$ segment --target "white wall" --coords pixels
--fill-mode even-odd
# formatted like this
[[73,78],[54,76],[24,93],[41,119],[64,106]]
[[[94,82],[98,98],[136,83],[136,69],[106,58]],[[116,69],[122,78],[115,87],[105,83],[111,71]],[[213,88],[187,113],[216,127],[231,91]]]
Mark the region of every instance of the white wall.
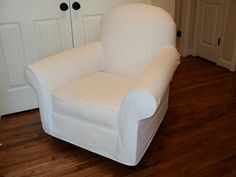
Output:
[[175,15],[175,0],[152,0],[152,4],[158,6],[162,7],[164,9],[172,15],[173,18]]

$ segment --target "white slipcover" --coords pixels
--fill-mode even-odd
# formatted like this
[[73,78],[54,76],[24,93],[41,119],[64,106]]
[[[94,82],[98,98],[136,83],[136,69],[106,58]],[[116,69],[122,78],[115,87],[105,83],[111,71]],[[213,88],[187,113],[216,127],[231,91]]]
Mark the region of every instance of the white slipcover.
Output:
[[167,110],[168,102],[168,86],[179,63],[179,55],[175,47],[175,25],[170,15],[160,8],[144,4],[130,4],[115,8],[105,15],[103,20],[101,36],[100,40],[89,44],[54,55],[27,66],[25,69],[25,77],[28,82],[35,90],[38,97],[41,119],[44,131],[51,135],[124,164],[132,166],[137,164],[142,157],[155,134]]

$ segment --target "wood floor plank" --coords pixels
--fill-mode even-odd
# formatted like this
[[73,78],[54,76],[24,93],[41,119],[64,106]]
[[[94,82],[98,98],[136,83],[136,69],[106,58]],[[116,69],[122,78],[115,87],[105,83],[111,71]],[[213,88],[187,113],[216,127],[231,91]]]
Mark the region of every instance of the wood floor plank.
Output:
[[174,76],[170,89],[170,97],[169,108],[165,118],[146,153],[140,163],[134,167],[129,167],[118,163],[50,136],[43,132],[40,120],[40,116],[38,110],[34,110],[26,112],[5,116],[0,121],[0,141],[2,144],[0,147],[0,177],[76,177],[80,176],[97,177],[120,177],[124,176],[135,177],[148,177],[152,176],[159,177],[236,177],[236,74],[216,66],[212,63],[198,58],[189,57],[182,59],[181,64]]

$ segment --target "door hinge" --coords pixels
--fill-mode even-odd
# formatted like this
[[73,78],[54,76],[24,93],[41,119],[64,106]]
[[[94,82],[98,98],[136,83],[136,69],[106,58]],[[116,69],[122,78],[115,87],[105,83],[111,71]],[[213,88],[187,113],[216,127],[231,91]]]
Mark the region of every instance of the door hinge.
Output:
[[218,45],[220,45],[221,39],[222,38],[218,38]]
[[179,29],[177,32],[177,37],[181,37],[182,35],[182,33]]

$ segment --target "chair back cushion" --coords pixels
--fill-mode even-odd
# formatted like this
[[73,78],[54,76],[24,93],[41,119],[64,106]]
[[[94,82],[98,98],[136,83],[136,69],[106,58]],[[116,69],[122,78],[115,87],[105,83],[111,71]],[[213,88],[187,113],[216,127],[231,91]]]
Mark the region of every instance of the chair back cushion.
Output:
[[136,76],[142,72],[145,67],[158,52],[162,48],[175,47],[175,42],[176,30],[175,24],[171,16],[167,12],[160,8],[155,6],[144,4],[127,4],[129,5],[119,6],[112,10],[104,16],[103,21],[101,35],[101,40],[103,44],[104,52],[104,58],[103,69],[105,72],[128,75],[132,76]]

